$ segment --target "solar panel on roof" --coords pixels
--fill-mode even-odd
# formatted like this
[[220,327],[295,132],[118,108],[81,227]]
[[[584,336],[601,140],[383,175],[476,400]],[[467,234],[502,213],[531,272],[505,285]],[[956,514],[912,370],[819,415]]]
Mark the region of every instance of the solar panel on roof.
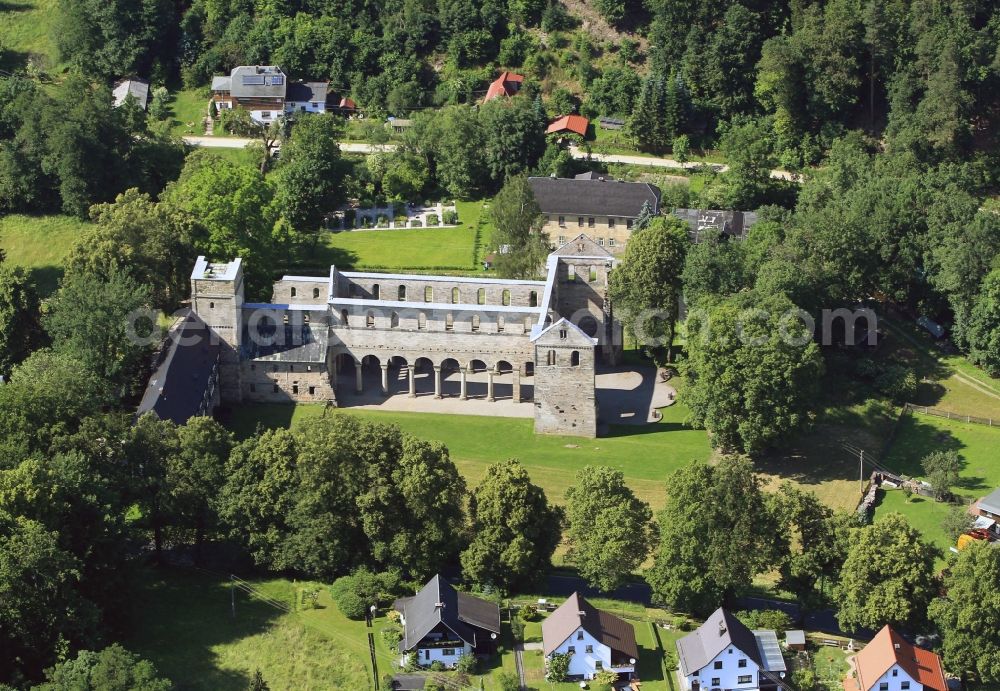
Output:
[[246,86],[253,85],[265,85],[266,80],[264,75],[244,75],[242,78],[242,84]]

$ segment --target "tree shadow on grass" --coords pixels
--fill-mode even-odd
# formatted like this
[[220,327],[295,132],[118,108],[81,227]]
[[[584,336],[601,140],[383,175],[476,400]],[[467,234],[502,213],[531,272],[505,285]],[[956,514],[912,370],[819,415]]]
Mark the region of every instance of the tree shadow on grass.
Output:
[[138,574],[131,597],[132,617],[123,644],[155,665],[160,674],[170,678],[177,689],[202,689],[214,691],[242,691],[249,686],[250,676],[240,671],[219,669],[217,647],[265,632],[281,615],[280,611],[237,590],[234,617],[229,582],[220,576],[176,568],[145,568]]
[[30,269],[30,276],[36,287],[39,295],[43,299],[48,297],[55,293],[64,274],[64,268],[57,266],[39,266]]
[[[6,48],[0,51],[0,70],[11,72],[15,72],[20,71],[27,67],[32,56],[29,52]],[[1,3],[0,5],[0,12],[5,11]]]

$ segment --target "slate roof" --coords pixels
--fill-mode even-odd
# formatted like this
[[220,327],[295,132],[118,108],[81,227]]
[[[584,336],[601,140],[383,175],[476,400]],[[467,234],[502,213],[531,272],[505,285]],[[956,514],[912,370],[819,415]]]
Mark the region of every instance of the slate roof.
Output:
[[854,666],[858,674],[853,685],[848,678],[844,682],[845,689],[855,688],[867,691],[875,686],[886,672],[895,665],[901,667],[913,679],[931,691],[947,691],[947,686],[939,657],[934,653],[912,645],[889,626],[885,626],[855,657]]
[[477,630],[500,634],[500,620],[499,607],[494,603],[457,591],[441,575],[436,575],[413,597],[398,599],[393,607],[402,614],[405,621],[404,635],[401,644],[402,651],[410,651],[416,646],[439,624],[444,624],[459,638],[473,647],[477,646]]
[[583,116],[577,115],[566,115],[558,118],[550,123],[546,130],[546,134],[565,132],[575,133],[581,136],[586,136],[589,125],[589,120]]
[[238,66],[232,70],[230,88],[231,95],[236,98],[285,98],[288,85],[286,76],[279,67],[271,65],[265,66],[256,65],[252,66]]
[[649,201],[654,213],[658,213],[660,201],[660,190],[653,185],[645,183],[623,182],[613,180],[575,179],[544,177],[530,177],[528,181],[541,211],[547,214],[558,214],[601,215],[634,218],[638,216],[644,203]]
[[609,613],[595,608],[575,591],[571,596],[542,622],[543,646],[544,655],[549,655],[570,637],[577,629],[581,627],[598,641],[625,657],[638,659],[638,650],[632,625],[625,621]]
[[199,414],[221,351],[221,344],[218,338],[211,338],[208,326],[195,313],[188,313],[178,331],[172,333],[172,340],[161,362],[151,377],[137,412],[139,416],[151,411],[161,420],[170,420],[180,425]]
[[735,647],[759,666],[764,667],[755,636],[752,631],[741,622],[734,615],[723,608],[719,608],[695,631],[677,641],[676,645],[681,672],[685,676],[702,669],[707,665],[721,652],[731,646]]
[[293,82],[288,85],[285,97],[287,101],[301,102],[302,103],[310,102],[326,103],[328,98],[328,82]]
[[147,108],[149,97],[149,89],[150,85],[147,81],[139,79],[127,79],[118,83],[113,90],[113,95],[115,107],[121,106],[129,95],[135,99],[139,107],[144,110]]

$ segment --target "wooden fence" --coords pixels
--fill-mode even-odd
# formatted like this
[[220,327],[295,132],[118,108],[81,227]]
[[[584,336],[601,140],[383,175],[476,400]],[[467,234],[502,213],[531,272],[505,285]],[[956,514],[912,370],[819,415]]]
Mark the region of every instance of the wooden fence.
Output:
[[916,412],[922,414],[976,424],[991,426],[1000,426],[1000,419],[985,418],[967,415],[961,415],[948,411],[926,406],[922,406],[906,403],[903,408],[908,412]]

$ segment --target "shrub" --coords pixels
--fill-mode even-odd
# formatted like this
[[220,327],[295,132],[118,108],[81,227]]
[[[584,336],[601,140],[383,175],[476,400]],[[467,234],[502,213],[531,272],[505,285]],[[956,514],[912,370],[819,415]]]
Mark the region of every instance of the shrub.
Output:
[[410,222],[410,227],[417,228],[424,226],[420,219],[412,219]]
[[612,688],[617,679],[617,673],[614,672],[608,669],[603,669],[595,674],[593,681],[598,688]]
[[438,214],[432,213],[427,215],[426,220],[427,218],[427,225],[428,227],[440,225]]
[[565,681],[568,671],[571,657],[569,654],[553,653],[550,657],[548,663],[545,677],[547,681],[560,682]]
[[398,624],[401,620],[401,615],[398,611],[394,610],[390,610],[386,616],[387,620],[394,624]]
[[477,666],[477,660],[475,656],[470,654],[464,654],[456,661],[456,670],[463,674],[474,674]]
[[746,610],[737,612],[736,617],[750,629],[761,629],[774,630],[780,633],[792,628],[792,623],[789,615],[780,610]]
[[402,631],[396,627],[392,626],[382,628],[380,633],[387,646],[390,650],[395,650],[402,638]]
[[519,615],[522,620],[526,622],[530,622],[537,621],[540,617],[537,607],[533,605],[529,604],[521,607],[519,611]]
[[904,402],[913,398],[917,390],[918,382],[916,375],[911,368],[900,365],[891,365],[875,378],[874,386],[880,392],[899,402]]
[[795,670],[791,675],[792,683],[801,691],[811,691],[816,688],[816,677],[814,671],[811,669],[803,667]]
[[673,627],[681,631],[685,631],[689,630],[690,626],[687,617],[679,616],[675,617],[672,623]]
[[456,210],[451,209],[443,211],[442,215],[443,223],[446,225],[454,225],[458,223],[458,214]]
[[389,598],[399,587],[398,575],[391,573],[376,574],[364,569],[359,569],[350,575],[337,579],[330,588],[331,595],[338,607],[345,616],[354,619],[360,619],[364,617],[367,608]]
[[499,673],[496,678],[498,684],[501,691],[519,691],[520,687],[519,681],[516,675],[510,672],[503,671]]
[[429,668],[432,671],[441,672],[447,669],[444,663],[439,660],[434,660],[431,664]]

